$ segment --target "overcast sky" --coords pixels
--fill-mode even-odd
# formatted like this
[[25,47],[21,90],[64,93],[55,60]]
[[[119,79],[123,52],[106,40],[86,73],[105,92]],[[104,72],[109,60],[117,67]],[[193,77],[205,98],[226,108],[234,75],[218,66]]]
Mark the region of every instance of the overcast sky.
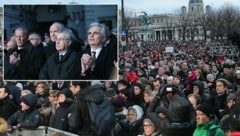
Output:
[[[188,4],[189,0],[124,0],[124,4],[126,8],[126,9],[130,9],[136,11],[136,13],[139,13],[143,11],[147,12],[148,14],[175,13],[176,13],[181,10],[179,9],[183,6],[188,6]],[[78,3],[79,4],[118,4],[120,9],[121,5],[121,0],[4,0],[0,0],[0,5],[7,4],[57,4],[61,1],[61,4],[68,4],[73,1]],[[204,7],[209,4],[213,9],[217,9],[220,8],[224,5],[230,5],[228,4],[235,6],[239,9],[240,9],[240,0],[203,0],[204,4]]]

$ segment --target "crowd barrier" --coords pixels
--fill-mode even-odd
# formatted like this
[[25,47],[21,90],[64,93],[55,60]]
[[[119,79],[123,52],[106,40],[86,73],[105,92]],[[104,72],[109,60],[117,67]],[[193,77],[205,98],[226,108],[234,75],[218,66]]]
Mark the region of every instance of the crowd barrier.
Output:
[[33,130],[25,129],[19,130],[15,130],[11,133],[7,133],[7,136],[78,136],[78,135],[65,131],[64,131],[50,127],[46,128],[45,126],[42,126],[38,127],[39,128]]

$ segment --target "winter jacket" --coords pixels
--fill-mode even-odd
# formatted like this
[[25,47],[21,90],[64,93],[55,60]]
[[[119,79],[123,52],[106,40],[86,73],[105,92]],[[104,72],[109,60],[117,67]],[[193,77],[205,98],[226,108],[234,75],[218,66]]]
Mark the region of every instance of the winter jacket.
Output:
[[[31,80],[38,79],[39,72],[45,61],[44,59],[45,59],[44,53],[40,52],[39,49],[33,46],[32,46],[30,42],[26,42],[25,44],[24,42],[24,49],[18,50],[18,48],[17,47],[8,51],[8,53],[5,57],[4,66],[4,78],[9,80],[12,79],[20,79]],[[15,52],[19,55],[20,55],[20,59],[21,59],[18,65],[12,64],[10,64],[9,59],[10,55]]]
[[0,110],[1,108],[0,113],[0,117],[4,118],[6,120],[14,113],[17,111],[17,107],[15,105],[11,99],[10,101],[10,99],[7,95],[7,97],[1,100],[0,101]]
[[47,61],[42,68],[39,74],[39,78],[42,79],[80,79],[81,77],[81,69],[80,59],[80,54],[79,54],[75,52],[68,51],[64,56],[62,60],[59,60],[59,53],[57,52],[50,56]]
[[232,133],[231,131],[231,136],[240,136],[240,132],[238,131],[233,131]]
[[156,113],[156,109],[161,99],[160,99],[156,97],[153,100],[149,108],[148,113],[148,114],[152,114],[150,115],[155,117],[153,119],[156,123],[163,136],[173,136],[177,135],[192,136],[195,126],[195,114],[194,110],[189,101],[182,97],[178,96],[173,96],[175,97],[171,100],[170,101],[169,105],[163,104],[163,102],[162,101],[160,106],[165,113],[166,114],[166,118],[162,119],[159,118]]
[[[102,93],[101,92],[103,91],[99,91],[99,87],[95,86],[92,86],[82,89],[74,100],[72,105],[71,106],[70,113],[71,115],[68,122],[70,128],[68,129],[72,132],[77,134],[81,136],[96,136],[95,132],[91,129],[89,111],[88,113],[87,101],[85,100],[88,96],[88,100],[96,103],[102,101],[104,97]],[[90,94],[92,95],[89,95]]]
[[10,126],[17,126],[15,125],[20,124],[21,128],[32,129],[38,128],[41,123],[41,117],[39,111],[36,109],[29,109],[24,111],[20,110],[19,110],[13,114],[13,115],[9,117],[7,121]]
[[196,125],[198,126],[197,127],[194,132],[193,135],[194,136],[225,136],[225,134],[220,127],[216,125],[212,122],[209,123]]
[[71,101],[66,101],[62,103],[60,103],[60,107],[57,108],[55,113],[55,117],[53,122],[52,127],[63,130],[68,130],[68,114],[70,111],[70,109]]
[[142,119],[135,121],[137,122],[131,123],[127,120],[129,119],[123,119],[125,120],[121,120],[119,123],[121,127],[119,134],[119,136],[137,136],[138,134],[142,134],[143,130],[142,125]]

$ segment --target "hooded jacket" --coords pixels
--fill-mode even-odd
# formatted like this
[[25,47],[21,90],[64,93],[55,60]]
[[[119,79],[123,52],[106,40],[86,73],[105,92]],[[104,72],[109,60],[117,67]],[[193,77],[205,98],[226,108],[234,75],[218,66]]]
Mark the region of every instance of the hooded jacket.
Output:
[[90,101],[95,102],[95,103],[100,102],[103,100],[104,96],[102,92],[103,91],[98,91],[99,87],[95,86],[90,86],[86,88],[85,88],[79,92],[79,93],[74,100],[70,110],[71,115],[68,122],[70,128],[68,129],[72,132],[77,134],[81,136],[96,136],[95,132],[91,129],[89,112],[88,111],[87,102],[86,100]]
[[225,136],[225,135],[221,128],[213,123],[214,122],[210,122],[210,123],[201,124],[197,125],[197,127],[194,132],[193,135],[194,136]]
[[16,112],[11,116],[9,118],[7,121],[10,126],[17,126],[15,125],[20,124],[21,128],[31,129],[35,129],[39,127],[41,123],[41,117],[39,111],[36,109],[29,109],[24,111],[20,110],[19,110]]
[[197,80],[193,82],[192,87],[193,89],[193,86],[198,86],[199,90],[198,94],[200,95],[202,102],[205,102],[208,98],[204,93],[204,85],[201,80]]
[[33,94],[30,94],[22,97],[22,102],[29,106],[29,109],[25,110],[20,109],[12,115],[11,115],[7,121],[10,126],[14,126],[18,124],[20,124],[20,126],[21,128],[34,129],[40,126],[41,122],[41,117],[39,111],[35,107],[37,100],[37,96]]

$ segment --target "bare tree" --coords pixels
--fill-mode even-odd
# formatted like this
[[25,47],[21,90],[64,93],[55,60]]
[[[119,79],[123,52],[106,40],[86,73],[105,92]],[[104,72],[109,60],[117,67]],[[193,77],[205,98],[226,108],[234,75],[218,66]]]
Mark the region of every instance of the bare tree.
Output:
[[179,16],[178,21],[178,27],[182,29],[181,30],[180,34],[181,32],[180,36],[181,36],[184,42],[186,40],[187,32],[187,28],[189,24],[189,16],[188,18],[187,14],[182,14],[182,12]]

